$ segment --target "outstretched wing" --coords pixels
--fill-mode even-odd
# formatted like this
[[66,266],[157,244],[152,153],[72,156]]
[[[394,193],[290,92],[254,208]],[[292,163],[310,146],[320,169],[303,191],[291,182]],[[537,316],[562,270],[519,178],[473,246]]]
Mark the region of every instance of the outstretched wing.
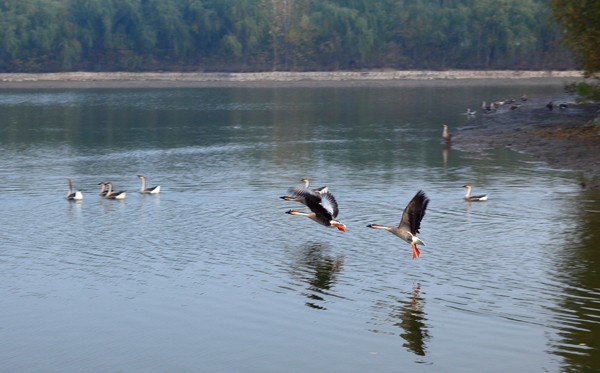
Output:
[[288,189],[288,193],[294,198],[301,199],[305,199],[308,195],[318,196],[318,193],[317,193],[311,189],[293,187],[295,188],[292,188]]
[[333,219],[333,210],[330,203],[328,198],[324,195],[322,196],[319,194],[312,192],[308,192],[301,195],[305,202],[305,205],[315,214],[318,219],[328,223],[329,221]]
[[336,200],[332,194],[328,192],[326,192],[321,194],[321,201],[320,203],[327,212],[334,218],[336,218],[339,212],[338,205]]
[[400,229],[406,230],[412,233],[413,235],[419,233],[420,225],[421,221],[425,214],[429,201],[424,192],[419,190],[403,211],[402,217],[399,226]]

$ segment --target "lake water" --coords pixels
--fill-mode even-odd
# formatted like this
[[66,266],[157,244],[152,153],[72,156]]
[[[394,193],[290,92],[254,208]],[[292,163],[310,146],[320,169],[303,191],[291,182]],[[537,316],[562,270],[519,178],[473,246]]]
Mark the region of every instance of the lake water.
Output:
[[[532,372],[585,371],[600,368],[600,275],[600,195],[579,188],[577,173],[552,170],[508,149],[469,154],[440,144],[442,122],[455,129],[468,123],[463,113],[467,107],[478,108],[482,100],[562,94],[562,85],[515,86],[296,88],[269,88],[29,90],[0,90],[0,372],[126,371],[289,372]],[[347,225],[347,232],[325,228],[303,217],[284,214],[289,209],[303,206],[278,199],[307,176],[315,187],[327,185],[340,204],[339,220]],[[420,259],[412,260],[410,246],[389,233],[366,228],[369,223],[397,225],[404,206],[420,188],[432,199],[419,235],[425,242]],[[105,200],[98,195],[101,180],[129,193],[124,201]],[[463,200],[465,182],[474,184],[474,193],[490,193],[489,202],[467,204]],[[140,195],[138,174],[147,175],[149,186],[161,184],[161,195]],[[85,195],[82,203],[66,201],[68,176]]]

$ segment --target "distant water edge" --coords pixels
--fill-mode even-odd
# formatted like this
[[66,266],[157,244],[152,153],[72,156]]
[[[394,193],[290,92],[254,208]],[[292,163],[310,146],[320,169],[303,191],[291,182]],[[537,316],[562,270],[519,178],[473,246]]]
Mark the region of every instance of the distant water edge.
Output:
[[280,71],[266,72],[217,73],[193,72],[71,72],[49,73],[0,73],[0,88],[38,87],[57,88],[75,86],[87,87],[102,86],[112,87],[131,86],[149,87],[166,85],[171,86],[193,86],[265,83],[312,83],[377,82],[399,83],[414,81],[434,81],[439,82],[450,81],[455,85],[458,81],[489,80],[542,80],[546,82],[552,79],[558,80],[571,79],[583,79],[583,72],[575,70],[555,71],[493,70],[447,70],[443,71],[423,70],[376,70],[370,71],[297,72],[284,72]]

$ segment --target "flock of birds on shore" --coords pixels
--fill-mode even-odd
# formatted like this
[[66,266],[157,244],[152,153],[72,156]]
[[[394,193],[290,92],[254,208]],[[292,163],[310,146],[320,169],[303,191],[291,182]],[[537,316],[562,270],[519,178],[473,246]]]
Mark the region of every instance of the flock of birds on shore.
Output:
[[[336,228],[341,231],[346,232],[346,226],[337,219],[339,209],[337,201],[327,186],[314,189],[310,187],[310,179],[303,178],[304,186],[290,188],[287,195],[279,197],[286,201],[298,202],[309,208],[310,212],[304,212],[293,209],[289,209],[286,213],[292,215],[304,216],[326,227]],[[420,256],[420,250],[417,245],[425,245],[423,241],[417,236],[420,230],[420,226],[430,200],[423,191],[419,190],[403,210],[399,226],[387,226],[376,224],[368,224],[367,228],[386,230],[410,244],[412,249],[413,259]],[[101,197],[111,200],[123,200],[126,196],[126,191],[114,191],[112,182],[100,182],[101,189],[100,193]],[[66,199],[70,201],[83,201],[83,193],[79,190],[74,190],[72,180],[68,178],[68,191]],[[160,194],[160,186],[146,188],[146,178],[142,175],[138,175],[141,181],[140,194]],[[471,185],[466,183],[467,192],[463,199],[467,201],[487,201],[487,195],[471,195]]]
[[[528,100],[528,96],[524,94],[520,98],[521,103],[516,100],[518,99],[509,99],[497,101],[493,101],[489,102],[483,101],[481,106],[481,110],[483,114],[490,114],[495,112],[499,109],[506,106],[511,110],[516,110],[520,108],[522,104]],[[562,111],[568,108],[568,103],[562,103],[556,104],[551,99],[545,106],[548,110],[552,111],[556,107]],[[477,113],[477,111],[470,108],[468,108],[463,114],[469,117],[474,117]]]

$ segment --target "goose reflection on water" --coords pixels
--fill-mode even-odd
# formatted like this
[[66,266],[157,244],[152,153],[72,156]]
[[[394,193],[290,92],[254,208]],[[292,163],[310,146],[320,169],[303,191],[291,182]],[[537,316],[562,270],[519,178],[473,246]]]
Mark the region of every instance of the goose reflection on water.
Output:
[[[424,306],[424,300],[421,294],[421,285],[417,283],[408,297],[401,299],[394,299],[394,305],[386,301],[381,301],[376,304],[376,308],[383,310],[392,308],[385,318],[385,324],[390,323],[394,326],[399,327],[402,331],[399,335],[406,341],[403,345],[407,350],[419,356],[425,356],[427,350],[426,343],[430,338],[426,321],[426,315],[423,310]],[[381,330],[371,330],[377,333],[386,333]]]
[[302,282],[307,287],[301,293],[308,298],[306,305],[311,308],[323,310],[327,309],[323,304],[327,302],[327,297],[337,297],[332,291],[337,279],[337,275],[343,270],[344,260],[344,255],[332,256],[326,253],[329,249],[328,244],[316,243],[314,242],[303,245],[299,250],[295,251],[296,256],[291,266],[291,273],[293,278]]

